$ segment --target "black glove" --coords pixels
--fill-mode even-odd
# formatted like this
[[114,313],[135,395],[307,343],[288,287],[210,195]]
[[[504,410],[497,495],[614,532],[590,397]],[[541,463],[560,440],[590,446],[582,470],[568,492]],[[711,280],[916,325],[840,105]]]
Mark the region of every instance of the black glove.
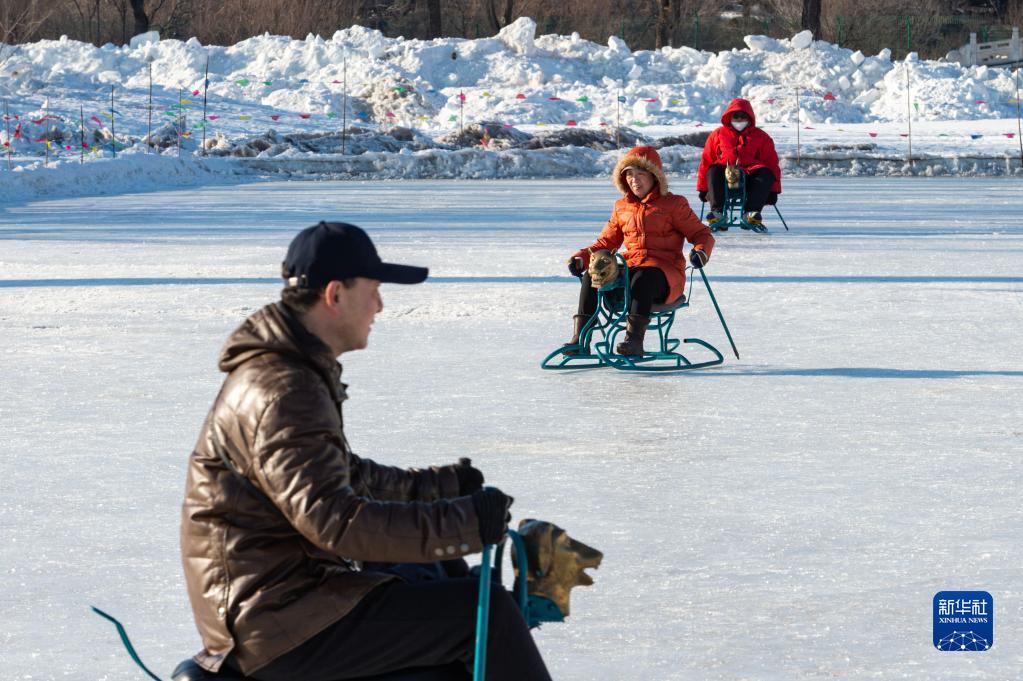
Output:
[[708,191],[704,190],[699,192],[699,198],[701,202],[706,203],[708,194]]
[[779,196],[778,192],[772,192],[769,192],[767,202],[766,200],[766,205],[776,205]]
[[503,539],[511,519],[509,509],[515,499],[492,487],[486,487],[471,495],[477,516],[481,541],[486,545],[498,544]]
[[458,496],[468,496],[482,489],[484,480],[482,472],[472,466],[470,458],[464,457],[459,459],[458,463],[454,468],[458,481]]
[[689,258],[690,262],[694,268],[701,269],[705,264],[708,258],[706,254],[703,250],[695,248],[691,250]]
[[568,268],[571,275],[577,277],[582,277],[586,269],[583,264],[582,258],[574,256],[568,260]]

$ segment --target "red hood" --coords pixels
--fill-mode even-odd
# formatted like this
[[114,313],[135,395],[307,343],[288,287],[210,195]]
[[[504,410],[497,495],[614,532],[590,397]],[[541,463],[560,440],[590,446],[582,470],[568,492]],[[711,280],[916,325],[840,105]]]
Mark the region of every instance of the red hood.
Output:
[[731,101],[723,114],[721,118],[721,124],[727,127],[731,126],[731,116],[733,112],[740,111],[744,112],[750,118],[750,127],[756,127],[756,117],[751,104],[749,101],[741,98],[736,98]]

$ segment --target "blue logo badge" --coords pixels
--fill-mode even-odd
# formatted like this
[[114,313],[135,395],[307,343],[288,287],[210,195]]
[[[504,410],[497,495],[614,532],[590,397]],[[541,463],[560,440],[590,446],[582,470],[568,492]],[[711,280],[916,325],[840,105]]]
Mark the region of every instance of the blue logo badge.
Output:
[[933,644],[938,650],[949,652],[986,651],[993,645],[993,598],[987,591],[940,591],[933,598]]

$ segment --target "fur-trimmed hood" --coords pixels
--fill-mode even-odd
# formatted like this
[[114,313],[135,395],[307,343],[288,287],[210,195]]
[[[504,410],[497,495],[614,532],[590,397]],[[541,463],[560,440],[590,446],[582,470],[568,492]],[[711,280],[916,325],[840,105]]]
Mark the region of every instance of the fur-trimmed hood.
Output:
[[[612,178],[615,186],[624,196],[629,196],[631,191],[623,176],[624,171],[630,167],[636,167],[651,173],[657,182],[659,193],[663,196],[668,194],[668,183],[660,156],[654,148],[649,146],[637,146],[630,150],[619,160],[614,169]],[[636,197],[640,200],[645,197]]]

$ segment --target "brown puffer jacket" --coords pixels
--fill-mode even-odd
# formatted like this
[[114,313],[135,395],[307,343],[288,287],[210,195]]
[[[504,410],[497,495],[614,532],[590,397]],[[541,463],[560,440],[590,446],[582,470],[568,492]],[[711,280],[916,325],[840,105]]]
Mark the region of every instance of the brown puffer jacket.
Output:
[[[221,353],[220,368],[229,374],[206,420],[189,464],[181,530],[182,557],[190,601],[205,648],[194,660],[209,671],[218,671],[229,652],[247,675],[296,647],[347,614],[374,587],[392,578],[382,573],[360,572],[354,561],[431,562],[481,551],[478,523],[470,496],[455,498],[459,487],[453,466],[411,471],[380,465],[351,453],[343,433],[341,408],[345,395],[340,366],[326,345],[303,327],[287,308],[277,302],[252,315],[230,338]],[[219,454],[221,450],[255,490],[226,466]]]

